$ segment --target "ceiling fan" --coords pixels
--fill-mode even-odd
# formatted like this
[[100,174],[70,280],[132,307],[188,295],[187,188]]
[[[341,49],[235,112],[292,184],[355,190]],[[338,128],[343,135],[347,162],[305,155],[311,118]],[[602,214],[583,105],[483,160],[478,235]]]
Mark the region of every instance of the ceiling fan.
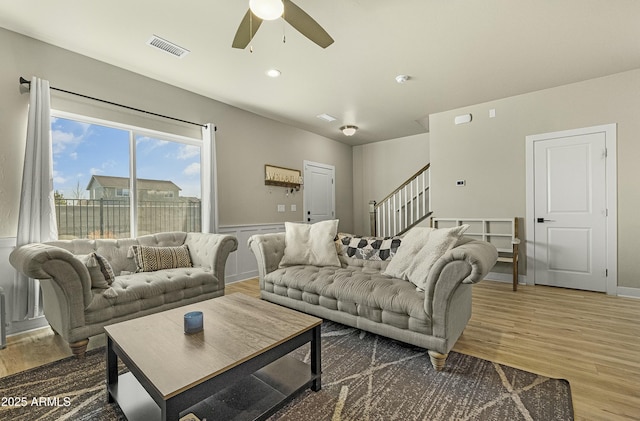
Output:
[[250,42],[264,20],[273,20],[281,17],[303,35],[321,47],[326,48],[334,42],[332,38],[318,23],[299,7],[289,0],[249,0],[250,7],[241,22],[235,35],[232,45],[233,48],[244,49]]

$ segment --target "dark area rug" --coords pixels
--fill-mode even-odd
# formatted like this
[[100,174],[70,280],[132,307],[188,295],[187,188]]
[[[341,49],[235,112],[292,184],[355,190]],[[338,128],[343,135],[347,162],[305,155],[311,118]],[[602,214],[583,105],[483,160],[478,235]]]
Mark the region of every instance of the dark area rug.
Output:
[[[7,399],[11,397],[14,401],[7,405],[0,405],[0,420],[48,421],[59,420],[82,421],[98,421],[127,420],[117,405],[108,404],[106,392],[106,351],[103,347],[87,352],[85,359],[78,359],[71,357],[0,379],[0,397]],[[125,372],[124,366],[120,363],[120,373]],[[22,402],[16,404],[16,400],[23,398]]]
[[[549,378],[454,352],[450,353],[444,372],[435,372],[425,350],[331,322],[324,322],[322,329],[322,357],[323,367],[322,390],[318,392],[305,391],[268,420],[329,420],[333,421],[388,420],[539,420],[573,420],[573,408],[569,383],[565,380]],[[26,405],[0,405],[0,420],[126,420],[118,406],[107,403],[105,385],[105,351],[100,349],[89,352],[83,361],[70,358],[0,379],[0,398],[26,398]],[[309,360],[308,345],[294,352],[296,358]]]

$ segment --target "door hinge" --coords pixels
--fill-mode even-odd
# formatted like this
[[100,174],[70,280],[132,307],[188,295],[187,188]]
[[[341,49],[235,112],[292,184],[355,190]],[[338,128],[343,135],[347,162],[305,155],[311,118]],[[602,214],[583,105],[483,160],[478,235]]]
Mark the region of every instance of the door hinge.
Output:
[[605,277],[608,277],[608,269],[605,269]]
[[608,156],[608,150],[606,147],[604,150],[604,158],[607,158]]
[[334,183],[334,179],[332,177],[332,186]]

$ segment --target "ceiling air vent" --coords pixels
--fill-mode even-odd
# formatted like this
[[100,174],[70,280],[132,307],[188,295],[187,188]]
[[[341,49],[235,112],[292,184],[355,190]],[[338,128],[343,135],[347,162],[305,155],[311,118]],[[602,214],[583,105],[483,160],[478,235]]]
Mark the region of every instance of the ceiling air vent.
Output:
[[176,57],[181,58],[188,54],[190,51],[166,40],[155,35],[153,35],[146,43],[151,46],[159,49],[163,51]]

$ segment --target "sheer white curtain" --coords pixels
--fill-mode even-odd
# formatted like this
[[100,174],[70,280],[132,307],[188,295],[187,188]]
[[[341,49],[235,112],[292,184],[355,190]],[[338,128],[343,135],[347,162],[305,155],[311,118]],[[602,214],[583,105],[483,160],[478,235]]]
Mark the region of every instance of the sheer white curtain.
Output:
[[215,126],[209,122],[202,130],[203,147],[202,149],[201,160],[203,179],[201,180],[202,192],[202,232],[218,233],[218,223],[217,173],[216,156]]
[[[30,86],[30,96],[25,154],[19,213],[16,245],[18,246],[34,242],[43,242],[57,239],[53,183],[52,146],[50,123],[50,90],[48,81],[33,77]],[[40,294],[39,281],[17,274],[14,283],[14,295],[13,320],[17,321],[35,317],[41,315]]]

